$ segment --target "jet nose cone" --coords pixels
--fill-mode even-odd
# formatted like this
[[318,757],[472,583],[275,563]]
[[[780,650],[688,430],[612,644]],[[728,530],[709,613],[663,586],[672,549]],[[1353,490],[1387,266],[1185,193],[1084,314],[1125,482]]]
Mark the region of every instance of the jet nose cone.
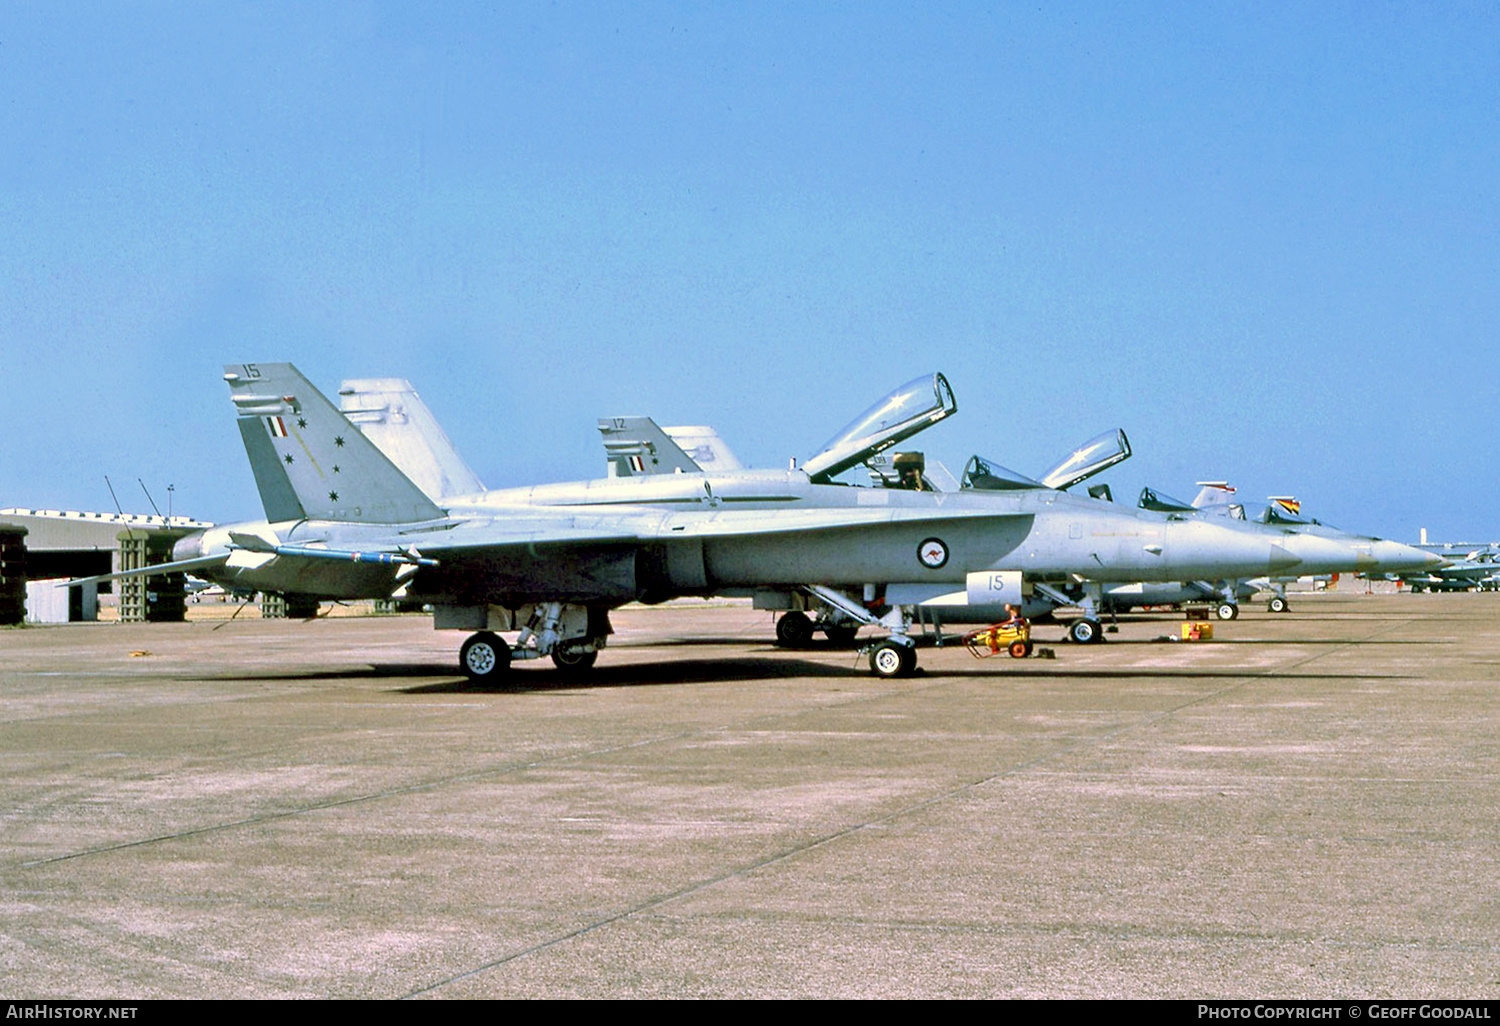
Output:
[[1414,547],[1391,541],[1381,540],[1373,543],[1370,548],[1371,570],[1384,573],[1418,570],[1430,570],[1444,565],[1447,561],[1442,557]]

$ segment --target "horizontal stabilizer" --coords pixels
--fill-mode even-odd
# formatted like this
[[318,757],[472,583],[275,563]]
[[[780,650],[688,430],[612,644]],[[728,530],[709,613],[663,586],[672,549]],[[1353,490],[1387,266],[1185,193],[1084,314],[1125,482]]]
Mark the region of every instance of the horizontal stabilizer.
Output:
[[58,586],[64,587],[77,587],[93,583],[142,576],[153,576],[223,565],[229,557],[228,552],[196,558],[164,563],[107,574],[69,580]]

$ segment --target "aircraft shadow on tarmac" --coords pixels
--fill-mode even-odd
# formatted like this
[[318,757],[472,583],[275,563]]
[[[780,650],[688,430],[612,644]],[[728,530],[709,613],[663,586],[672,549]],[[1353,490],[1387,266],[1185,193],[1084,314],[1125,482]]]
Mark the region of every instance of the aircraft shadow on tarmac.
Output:
[[[428,678],[427,682],[393,689],[406,694],[499,694],[716,683],[730,684],[796,678],[853,678],[876,683],[863,668],[863,660],[850,664],[818,663],[800,659],[740,657],[723,659],[671,661],[595,667],[584,677],[566,675],[548,665],[516,668],[504,684],[478,685],[441,667],[428,664],[406,663],[258,675],[238,674],[224,680],[286,681],[387,680]],[[1300,681],[1401,680],[1416,679],[1407,674],[1335,673],[1278,673],[1273,671],[1196,668],[1191,670],[1068,668],[1006,659],[1000,667],[981,666],[937,671],[921,668],[910,678],[890,683],[897,687],[944,679],[988,680],[1000,687],[1009,682],[1144,680],[1253,680]]]
[[449,665],[413,663],[387,663],[324,669],[313,668],[257,674],[238,673],[211,678],[218,681],[291,681],[427,678],[429,682],[396,689],[406,693],[505,693],[565,689],[708,683],[729,683],[790,678],[868,677],[862,664],[829,664],[793,658],[735,657],[718,659],[698,659],[596,666],[582,676],[564,674],[543,660],[534,667],[516,665],[503,684],[477,684],[454,672]]
[[590,689],[712,683],[733,683],[792,678],[839,678],[852,676],[867,676],[860,667],[849,665],[832,665],[791,658],[732,657],[706,660],[691,659],[663,662],[596,666],[582,676],[563,674],[547,664],[536,668],[516,667],[503,685],[480,685],[463,678],[400,689],[413,694],[442,692],[495,693],[524,692],[563,689]]

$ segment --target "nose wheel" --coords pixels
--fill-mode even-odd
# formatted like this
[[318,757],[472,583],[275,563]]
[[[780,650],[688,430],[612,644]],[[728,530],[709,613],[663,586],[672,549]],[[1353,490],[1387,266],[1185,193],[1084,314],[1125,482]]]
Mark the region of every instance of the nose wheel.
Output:
[[1074,643],[1095,643],[1103,640],[1103,632],[1101,623],[1097,620],[1088,618],[1083,618],[1074,621],[1067,630],[1067,638]]
[[917,658],[914,646],[901,644],[893,641],[882,641],[870,651],[869,664],[872,672],[878,677],[886,679],[900,678],[910,676],[916,668]]

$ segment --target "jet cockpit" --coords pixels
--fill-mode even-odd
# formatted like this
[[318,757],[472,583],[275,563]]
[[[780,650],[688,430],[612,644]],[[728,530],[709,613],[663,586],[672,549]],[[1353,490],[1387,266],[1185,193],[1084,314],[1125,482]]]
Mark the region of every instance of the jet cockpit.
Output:
[[1171,514],[1191,514],[1199,511],[1191,504],[1148,487],[1144,487],[1141,492],[1138,502],[1138,508]]
[[[1038,480],[1009,469],[989,459],[976,455],[969,460],[961,479],[961,488],[986,491],[1012,491],[1042,489],[1064,490],[1087,479],[1128,458],[1132,453],[1124,430],[1117,429],[1097,436],[1071,452]],[[1101,490],[1100,495],[1107,495],[1107,490]]]
[[1213,516],[1220,516],[1243,521],[1247,519],[1244,504],[1236,503],[1205,505],[1194,505],[1148,487],[1142,489],[1138,502],[1139,508],[1166,513],[1178,519],[1189,515],[1202,514]]
[[1273,497],[1272,502],[1254,519],[1258,522],[1274,526],[1295,527],[1315,526],[1332,527],[1314,518],[1304,517],[1287,509],[1279,500]]
[[984,491],[1012,491],[1042,489],[1046,487],[1043,483],[1007,468],[991,460],[975,455],[967,462],[961,478],[961,488]]

